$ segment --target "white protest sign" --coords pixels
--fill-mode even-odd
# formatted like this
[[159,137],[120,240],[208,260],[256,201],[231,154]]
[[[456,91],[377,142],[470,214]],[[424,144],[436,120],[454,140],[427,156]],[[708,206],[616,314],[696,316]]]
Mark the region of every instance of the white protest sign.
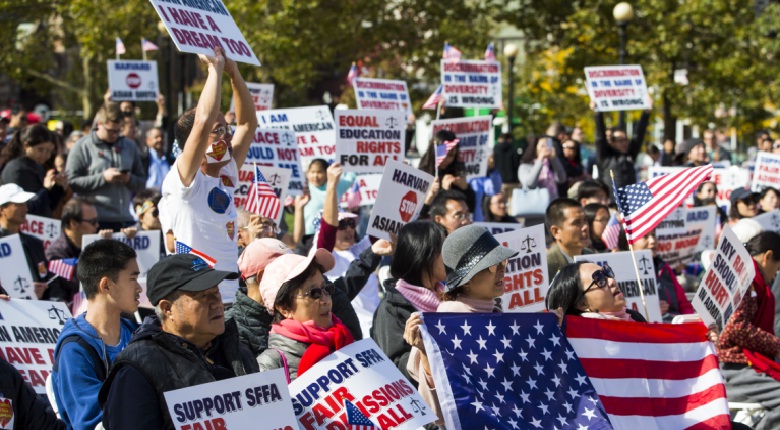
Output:
[[500,108],[502,103],[501,66],[499,62],[495,61],[471,60],[459,60],[455,61],[442,59],[440,62],[441,80],[443,87],[444,105],[452,107],[456,106],[467,107]]
[[295,196],[302,195],[305,179],[300,160],[298,147],[294,131],[282,129],[268,129],[258,128],[255,132],[245,161],[244,166],[256,163],[261,166],[271,166],[290,170],[291,176],[288,189],[290,195]]
[[340,349],[320,361],[290,384],[293,406],[301,430],[342,430],[359,428],[348,422],[345,403],[349,402],[357,408],[357,412],[373,423],[377,429],[409,430],[418,428],[436,420],[435,414],[394,364],[380,349],[372,339],[364,339]]
[[[138,231],[132,239],[128,239],[124,233],[118,232],[112,234],[112,239],[122,242],[134,249],[137,255],[136,259],[140,270],[140,277],[146,277],[147,273],[151,268],[155,264],[159,261],[160,257],[161,243],[161,230],[150,230],[148,231]],[[89,235],[84,235],[82,239],[82,248],[103,238],[98,234],[91,234]]]
[[[267,84],[246,82],[247,87],[252,96],[256,112],[270,110],[272,109],[272,104],[275,84]],[[235,112],[235,94],[232,95],[230,111]]]
[[739,305],[755,276],[755,269],[751,257],[734,233],[730,226],[726,225],[721,235],[716,254],[712,263],[703,278],[692,304],[706,326],[716,323],[720,332]]
[[179,51],[214,56],[214,47],[219,46],[223,48],[230,59],[259,66],[260,62],[255,55],[224,4],[222,0],[192,1],[150,0],[175,43]]
[[412,108],[406,81],[399,80],[390,80],[384,79],[362,78],[358,77],[353,80],[353,87],[359,110],[395,110],[402,111],[406,117],[412,114]]
[[491,222],[475,222],[472,224],[486,228],[491,234],[496,235],[502,233],[514,231],[523,227],[525,225],[522,223],[513,223]]
[[475,117],[440,120],[435,120],[431,122],[432,130],[432,136],[444,129],[452,131],[456,135],[458,139],[459,160],[464,163],[466,167],[467,179],[486,176],[487,174],[487,164],[489,153],[489,146],[490,134],[492,130],[492,121],[490,116]]
[[[286,169],[268,166],[259,166],[260,170],[269,185],[273,189],[280,201],[280,209],[275,220],[276,225],[279,226],[284,213],[283,209],[285,198],[287,197],[291,171]],[[245,208],[247,201],[250,187],[254,180],[254,165],[244,164],[239,172],[239,184],[235,189],[234,198],[234,202],[237,208]]]
[[32,386],[38,394],[46,394],[45,381],[52,369],[55,345],[65,321],[71,318],[71,314],[66,304],[61,302],[37,301],[15,299],[8,301],[0,301],[0,356],[16,368],[22,376],[24,380]]
[[383,174],[377,197],[368,222],[367,234],[383,239],[392,240],[390,233],[397,235],[401,227],[417,218],[421,210],[429,188],[433,180],[432,176],[411,166],[395,161],[388,161]]
[[656,232],[657,246],[656,251],[658,256],[673,267],[679,264],[685,264],[698,259],[698,255],[701,251],[714,248],[715,244],[715,233],[717,220],[717,206],[705,206],[685,209],[685,232],[679,233],[667,234],[659,230]]
[[[355,180],[358,186],[358,190],[360,194],[360,206],[370,206],[375,204],[380,184],[382,180],[382,173],[374,174],[358,175]],[[347,197],[347,193],[343,193],[340,199],[340,206],[344,208],[348,208]]]
[[112,99],[116,101],[128,100],[137,101],[156,101],[159,91],[159,84],[157,66],[157,61],[133,60],[108,60],[108,81]]
[[603,112],[612,111],[645,110],[651,107],[647,84],[640,65],[617,65],[611,66],[585,67],[586,87],[591,100],[597,105],[598,111]]
[[685,207],[678,207],[668,214],[669,215],[657,225],[656,230],[657,234],[661,234],[665,235],[685,233],[686,229],[685,219],[686,219]]
[[292,401],[283,369],[277,369],[227,379],[166,392],[164,394],[171,420],[177,430],[227,430],[256,428],[290,430],[297,428],[297,421],[292,409]]
[[780,155],[764,152],[759,152],[756,159],[755,168],[752,184],[752,190],[755,192],[759,192],[767,187],[772,187],[776,189],[780,189]]
[[336,140],[335,126],[329,109],[326,105],[283,109],[257,112],[258,127],[264,129],[282,129],[295,131],[299,154],[300,162],[305,171],[310,163],[314,158],[322,158],[330,163],[334,161]]
[[20,232],[22,232],[34,236],[43,242],[44,251],[51,243],[59,238],[61,233],[61,221],[58,219],[49,218],[35,215],[27,214],[24,223],[20,225]]
[[362,110],[336,110],[335,114],[336,130],[336,153],[335,158],[343,167],[344,171],[351,171],[359,173],[381,173],[388,160],[403,161],[405,148],[405,124],[404,113],[400,111]]
[[762,230],[771,231],[780,233],[780,210],[775,209],[775,210],[758,215],[752,218],[761,225]]
[[495,235],[496,239],[506,247],[519,252],[516,256],[508,259],[504,280],[504,293],[502,297],[502,307],[505,312],[533,312],[545,310],[544,302],[550,283],[548,271],[545,241],[544,225],[541,224]]
[[645,316],[649,322],[662,322],[662,316],[660,311],[659,294],[658,287],[656,283],[656,273],[651,250],[642,250],[634,252],[642,284],[648,315],[645,314],[635,268],[631,252],[606,253],[582,255],[574,257],[575,262],[586,261],[603,266],[604,263],[608,264],[615,274],[615,280],[618,284],[624,296],[626,303],[626,307],[638,312]]
[[34,285],[35,279],[30,271],[38,269],[29,267],[27,261],[22,245],[19,234],[13,234],[0,238],[0,268],[0,284],[11,297],[32,300],[37,300]]

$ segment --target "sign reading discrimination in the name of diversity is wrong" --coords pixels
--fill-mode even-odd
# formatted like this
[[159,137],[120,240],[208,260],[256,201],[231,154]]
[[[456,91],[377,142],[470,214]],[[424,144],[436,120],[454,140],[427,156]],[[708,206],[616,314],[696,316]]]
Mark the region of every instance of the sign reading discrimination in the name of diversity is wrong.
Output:
[[[294,413],[298,420],[299,428],[305,430],[344,430],[373,427],[379,430],[393,429],[402,430],[416,429],[436,420],[436,415],[389,358],[380,349],[372,339],[364,339],[340,349],[322,360],[290,384]],[[367,425],[368,421],[374,426],[358,427],[357,423]]]
[[282,109],[257,112],[258,127],[264,129],[286,129],[295,132],[299,153],[300,163],[305,171],[310,163],[314,158],[322,158],[330,163],[334,162],[335,152],[336,136],[333,118],[327,106],[316,106]]
[[[275,220],[276,225],[279,226],[284,213],[283,206],[288,193],[288,189],[290,181],[290,170],[282,168],[267,166],[259,166],[260,169],[268,184],[274,191],[280,201],[280,209]],[[234,202],[237,208],[245,208],[248,199],[250,187],[254,180],[255,170],[254,165],[245,163],[239,171],[239,185],[236,187],[234,195]]]
[[656,249],[657,255],[673,267],[679,264],[685,264],[698,260],[701,252],[708,249],[715,249],[715,239],[716,225],[719,221],[716,206],[704,206],[685,209],[685,230],[681,233],[666,234],[658,229],[656,238],[657,242]]
[[33,236],[37,238],[43,242],[44,251],[51,243],[59,238],[61,233],[61,221],[62,220],[27,214],[24,223],[20,225],[20,231]]
[[34,280],[31,271],[39,269],[28,267],[27,260],[22,245],[19,234],[13,234],[0,238],[0,274],[0,284],[12,298],[16,298],[34,300],[38,300],[35,293]]
[[702,319],[706,326],[716,323],[720,332],[739,305],[755,276],[755,268],[751,257],[734,233],[731,227],[727,225],[722,232],[715,256],[703,278],[692,303],[693,307]]
[[155,101],[159,93],[159,87],[157,65],[157,61],[133,60],[108,60],[108,81],[112,99],[116,101],[128,100],[137,101]]
[[[360,195],[360,202],[359,206],[370,206],[375,204],[378,192],[382,179],[382,173],[377,174],[365,174],[356,176],[355,180],[355,184],[357,184]],[[349,198],[348,193],[343,193],[340,198],[340,206],[343,208],[350,208],[348,198]]]
[[611,66],[585,67],[587,91],[591,99],[597,106],[598,111],[604,112],[609,111],[644,110],[651,107],[647,84],[640,65],[617,65]]
[[66,304],[61,302],[18,300],[14,299],[9,301],[0,301],[0,356],[16,368],[26,382],[32,386],[38,394],[46,394],[46,379],[51,371],[54,360],[54,347],[66,320],[71,318],[71,314]]
[[645,315],[644,308],[636,276],[636,272],[632,258],[631,252],[605,253],[574,256],[575,262],[584,261],[592,262],[601,266],[606,262],[615,273],[615,280],[623,293],[626,303],[626,307],[638,312],[645,316],[649,322],[662,322],[659,299],[670,300],[660,296],[656,282],[656,273],[651,250],[634,251],[642,285],[647,309],[649,315]]
[[388,161],[383,174],[377,197],[368,222],[367,234],[383,239],[392,240],[390,233],[397,235],[401,227],[417,218],[421,210],[429,188],[433,180],[432,176],[411,166],[395,161]]
[[170,416],[177,430],[238,430],[258,428],[280,430],[292,430],[297,428],[296,418],[293,412],[291,396],[285,378],[284,370],[276,369],[170,391],[164,393]]
[[544,302],[550,283],[546,255],[544,225],[537,225],[495,235],[496,239],[506,247],[519,252],[516,256],[508,259],[504,279],[504,293],[502,297],[502,307],[505,312],[532,312],[545,310]]
[[[137,255],[136,259],[140,270],[140,277],[145,277],[150,268],[159,261],[161,247],[160,243],[161,239],[161,230],[150,230],[148,231],[139,231],[132,239],[128,239],[124,233],[118,232],[112,234],[112,239],[125,243],[136,251]],[[84,247],[103,238],[98,234],[91,234],[89,235],[84,235],[82,239],[82,246]]]
[[495,108],[500,108],[502,101],[501,66],[499,62],[495,61],[469,60],[461,60],[457,61],[442,59],[440,65],[441,69],[441,82],[443,86],[444,103],[448,106]]
[[456,135],[459,140],[458,144],[459,156],[460,161],[466,165],[467,179],[482,177],[487,175],[487,168],[490,133],[492,132],[492,122],[491,117],[487,116],[462,118],[432,121],[432,136],[441,130],[446,129],[451,131]]
[[[246,85],[252,96],[256,112],[270,110],[272,109],[272,105],[274,90],[274,84],[253,83],[247,82]],[[231,100],[231,105],[230,110],[235,112],[235,93]]]
[[490,222],[475,222],[472,224],[486,228],[491,234],[496,235],[502,233],[514,231],[523,227],[525,225],[522,223],[512,223]]
[[219,46],[223,48],[228,57],[233,60],[260,66],[260,63],[227,9],[222,0],[192,1],[150,0],[175,43],[179,51],[214,56],[214,47]]
[[765,152],[759,152],[756,159],[755,170],[752,183],[752,190],[755,192],[759,192],[767,187],[772,187],[776,189],[780,189],[780,156]]
[[758,215],[752,218],[761,225],[762,230],[771,231],[780,233],[780,210],[775,209],[775,210]]
[[293,196],[303,195],[304,179],[304,174],[300,160],[298,145],[294,131],[282,129],[268,129],[258,128],[255,132],[244,165],[247,166],[256,163],[261,166],[268,166],[286,169],[290,171],[289,194]]
[[407,116],[412,114],[412,109],[406,81],[368,78],[355,78],[353,82],[353,87],[357,102],[358,109],[363,110],[396,110],[401,111]]
[[361,173],[381,173],[388,160],[403,161],[405,144],[405,114],[401,111],[363,110],[336,110],[335,114],[336,130],[336,161],[342,165],[345,171],[351,171]]

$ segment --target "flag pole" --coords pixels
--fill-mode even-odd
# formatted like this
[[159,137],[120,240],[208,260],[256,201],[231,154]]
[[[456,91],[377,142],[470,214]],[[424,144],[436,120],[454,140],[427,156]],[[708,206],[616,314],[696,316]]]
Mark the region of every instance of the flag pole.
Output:
[[438,120],[440,119],[440,115],[442,104],[443,104],[443,100],[440,100],[437,104],[436,120]]
[[145,62],[147,59],[146,51],[144,49],[143,41],[144,39],[142,37],[142,57]]
[[[258,184],[257,172],[258,168],[257,167],[257,163],[253,161],[254,171],[254,178],[253,185],[255,189],[254,198],[254,207],[256,211],[259,211],[258,196],[258,189],[257,182]],[[253,211],[255,213],[259,213],[254,211]]]

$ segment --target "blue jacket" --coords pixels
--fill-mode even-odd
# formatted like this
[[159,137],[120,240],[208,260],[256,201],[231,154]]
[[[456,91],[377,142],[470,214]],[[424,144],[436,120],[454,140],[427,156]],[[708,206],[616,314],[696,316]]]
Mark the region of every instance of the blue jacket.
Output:
[[94,429],[102,420],[102,410],[98,402],[98,394],[103,382],[96,373],[92,355],[76,342],[69,342],[61,349],[62,341],[69,336],[76,335],[86,340],[95,350],[104,362],[96,364],[105,368],[107,376],[110,364],[122,349],[126,348],[137,325],[128,319],[121,318],[120,344],[113,346],[105,345],[94,328],[87,321],[84,313],[66,322],[55,347],[55,357],[57,357],[57,371],[52,373],[52,381],[57,404],[61,418],[69,429]]

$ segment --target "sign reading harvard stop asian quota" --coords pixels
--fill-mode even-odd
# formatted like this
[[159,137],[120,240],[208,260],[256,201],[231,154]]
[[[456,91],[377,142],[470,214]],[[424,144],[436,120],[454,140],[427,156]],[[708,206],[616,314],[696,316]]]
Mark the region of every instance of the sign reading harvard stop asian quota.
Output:
[[155,101],[159,92],[159,87],[157,67],[157,61],[127,60],[108,60],[108,75],[109,85],[112,99],[116,101],[128,100],[135,101]]
[[421,210],[429,188],[433,180],[433,176],[411,166],[395,161],[390,160],[386,165],[375,203],[370,216],[367,230],[367,234],[387,240],[393,240],[390,233],[397,235],[401,227],[417,218]]

